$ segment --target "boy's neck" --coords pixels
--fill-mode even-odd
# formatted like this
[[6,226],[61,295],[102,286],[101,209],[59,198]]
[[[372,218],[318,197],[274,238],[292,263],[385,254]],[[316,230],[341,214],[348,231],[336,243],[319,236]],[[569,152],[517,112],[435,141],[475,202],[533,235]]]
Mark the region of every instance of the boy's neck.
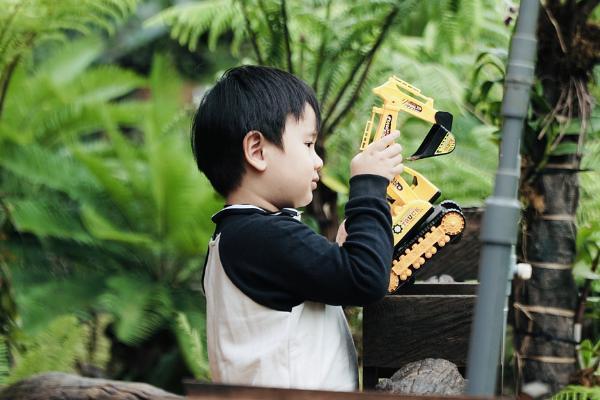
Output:
[[226,198],[226,202],[231,205],[236,204],[244,204],[253,205],[262,208],[266,210],[275,212],[279,211],[279,208],[265,199],[261,196],[254,192],[247,191],[240,187],[236,190],[229,194]]

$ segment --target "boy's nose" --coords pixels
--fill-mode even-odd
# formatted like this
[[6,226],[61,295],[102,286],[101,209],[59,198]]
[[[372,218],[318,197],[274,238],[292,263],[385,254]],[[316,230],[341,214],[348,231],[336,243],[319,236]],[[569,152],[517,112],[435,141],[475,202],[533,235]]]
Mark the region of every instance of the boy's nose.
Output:
[[315,168],[318,172],[319,171],[322,169],[323,165],[323,161],[317,154],[316,156]]

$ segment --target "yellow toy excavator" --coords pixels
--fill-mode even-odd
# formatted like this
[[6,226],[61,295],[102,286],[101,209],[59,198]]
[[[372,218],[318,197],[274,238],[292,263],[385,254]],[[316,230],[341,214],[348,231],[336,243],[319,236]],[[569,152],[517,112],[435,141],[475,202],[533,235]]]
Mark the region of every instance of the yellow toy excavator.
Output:
[[[394,239],[394,256],[388,291],[393,294],[403,283],[408,282],[415,271],[423,266],[438,250],[447,244],[458,240],[465,227],[465,219],[459,206],[455,202],[445,201],[435,207],[433,203],[441,193],[438,188],[415,170],[405,167],[404,172],[412,177],[410,185],[401,174],[393,178],[387,189],[387,197],[390,204],[392,216],[392,228]],[[398,113],[402,111],[434,124],[418,149],[408,160],[415,160],[449,153],[455,149],[455,139],[451,132],[452,117],[450,113],[434,110],[433,99],[423,96],[420,90],[392,75],[384,85],[373,88],[373,92],[383,100],[383,107],[373,107],[371,117],[366,125],[360,149],[364,150],[371,142],[391,133],[396,128]],[[372,129],[376,114],[379,116],[378,126],[373,136]]]

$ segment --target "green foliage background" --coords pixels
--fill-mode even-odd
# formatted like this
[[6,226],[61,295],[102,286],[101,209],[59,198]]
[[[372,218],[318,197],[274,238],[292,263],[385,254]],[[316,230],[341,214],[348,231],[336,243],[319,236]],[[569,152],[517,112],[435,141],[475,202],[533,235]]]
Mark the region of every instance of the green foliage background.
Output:
[[[104,0],[34,1],[0,0],[0,78],[0,386],[39,372],[57,370],[122,379],[146,381],[169,390],[181,391],[181,377],[209,378],[205,347],[203,298],[200,292],[200,272],[207,242],[214,229],[209,217],[223,205],[204,177],[197,172],[188,145],[190,118],[200,95],[225,68],[242,63],[262,63],[290,70],[313,86],[322,105],[325,124],[323,135],[327,158],[321,182],[338,193],[340,208],[346,200],[350,158],[355,154],[372,106],[377,102],[370,90],[393,74],[421,89],[424,95],[435,98],[436,109],[453,112],[457,148],[451,155],[411,164],[440,187],[444,196],[467,206],[479,206],[490,193],[497,162],[498,121],[490,117],[502,98],[503,68],[512,27],[503,21],[513,16],[501,1],[477,0],[422,2],[409,0],[343,1],[210,0],[187,2],[171,7],[171,1]],[[594,120],[584,163],[591,171],[582,175],[583,190],[580,223],[589,227],[579,269],[587,275],[598,245],[597,171],[600,164],[598,123]],[[400,126],[405,155],[415,150],[429,128],[419,120],[402,116]],[[192,62],[194,82],[186,81],[174,66]],[[168,33],[175,41],[164,41]]]

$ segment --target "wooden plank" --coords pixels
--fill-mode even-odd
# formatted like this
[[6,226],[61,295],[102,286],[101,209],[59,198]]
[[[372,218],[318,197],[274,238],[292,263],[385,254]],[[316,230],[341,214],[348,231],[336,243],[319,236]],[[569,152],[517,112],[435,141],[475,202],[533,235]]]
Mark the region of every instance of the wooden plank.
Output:
[[363,367],[374,367],[393,371],[410,362],[428,358],[441,358],[451,361],[459,367],[466,366],[470,330],[476,298],[475,294],[463,295],[401,295],[387,296],[381,301],[365,308],[363,314]]
[[397,294],[391,296],[418,295],[475,295],[479,284],[456,282],[458,283],[438,284],[433,284],[418,282],[415,284],[400,288]]
[[222,400],[226,399],[247,400],[382,400],[389,399],[412,400],[436,400],[441,399],[468,400],[491,399],[493,398],[475,397],[466,397],[454,396],[450,397],[436,396],[427,396],[393,395],[385,393],[373,392],[342,392],[311,390],[288,389],[257,387],[224,385],[201,383],[193,381],[184,381],[187,398],[191,400]]
[[378,367],[368,367],[363,366],[362,370],[363,374],[363,384],[364,388],[370,389],[375,388],[379,380],[380,372]]

